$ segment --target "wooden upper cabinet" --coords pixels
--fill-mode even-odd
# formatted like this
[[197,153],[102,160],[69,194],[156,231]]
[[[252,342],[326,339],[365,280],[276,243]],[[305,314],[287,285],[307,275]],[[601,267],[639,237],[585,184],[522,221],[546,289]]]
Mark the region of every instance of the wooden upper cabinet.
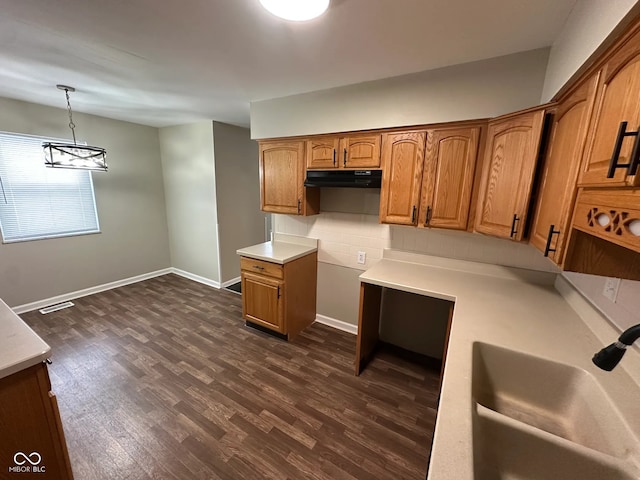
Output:
[[427,131],[427,138],[418,227],[437,227],[463,230],[467,228],[474,181],[474,176],[481,130],[481,127],[432,130]]
[[541,137],[543,130],[545,112],[544,108],[540,108],[497,118],[489,122],[482,176],[475,221],[475,231],[499,237],[523,240],[525,225],[529,204]]
[[[621,122],[627,122],[627,131],[637,131],[640,127],[640,25],[634,34],[618,48],[603,66],[601,73],[597,104],[589,132],[589,141],[585,154],[579,184],[583,186],[640,186],[640,171],[634,175],[628,175],[627,168],[615,170],[614,178],[607,178],[609,167],[620,131]],[[623,138],[620,148],[618,164],[630,163],[634,143],[640,143],[638,137],[628,136]]]
[[381,164],[381,134],[371,134],[369,135],[354,135],[341,138],[341,151],[340,166],[347,169],[366,168],[379,169]]
[[416,225],[420,195],[420,191],[423,169],[426,132],[389,133],[382,136],[382,162],[383,174],[380,205],[380,222],[405,225]]
[[331,136],[319,136],[309,138],[306,142],[306,169],[312,169],[379,169],[381,162],[380,156],[381,134],[367,134],[369,135]]
[[562,99],[553,115],[546,158],[544,164],[535,215],[529,242],[558,264],[562,264],[566,242],[575,200],[577,178],[586,140],[587,131],[594,104],[598,78],[598,73],[575,89]]
[[339,137],[315,137],[306,141],[306,169],[329,169],[340,167],[339,161],[340,141]]
[[303,185],[304,179],[304,156],[305,146],[304,141],[276,141],[274,142],[260,142],[259,153],[259,167],[261,187],[261,209],[267,212],[287,214],[306,215],[316,214],[319,210],[319,194],[318,189],[305,189]]

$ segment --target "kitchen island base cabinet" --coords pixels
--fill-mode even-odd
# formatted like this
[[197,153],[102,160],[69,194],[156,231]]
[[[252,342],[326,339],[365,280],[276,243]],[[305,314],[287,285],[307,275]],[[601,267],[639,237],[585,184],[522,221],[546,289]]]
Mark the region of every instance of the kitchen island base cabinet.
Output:
[[0,478],[38,478],[44,480],[73,480],[70,463],[56,398],[52,392],[47,367],[43,364],[36,365],[0,379],[0,458],[4,461],[1,466],[3,473]]
[[263,329],[267,329],[290,340],[316,320],[317,251],[286,263],[280,264],[245,257],[241,257],[242,307],[243,318],[251,325],[256,325]]

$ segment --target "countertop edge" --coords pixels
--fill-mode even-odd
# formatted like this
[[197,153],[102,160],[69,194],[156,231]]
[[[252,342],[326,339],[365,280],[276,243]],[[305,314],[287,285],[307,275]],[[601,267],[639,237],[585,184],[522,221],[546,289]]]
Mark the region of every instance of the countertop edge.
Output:
[[38,364],[46,361],[50,356],[51,352],[51,348],[49,346],[47,349],[36,355],[23,359],[12,364],[5,366],[0,373],[0,379],[8,377],[14,374]]
[[292,243],[280,241],[270,241],[236,250],[236,254],[240,256],[282,265],[298,259],[318,251],[318,247],[306,245],[298,243]]

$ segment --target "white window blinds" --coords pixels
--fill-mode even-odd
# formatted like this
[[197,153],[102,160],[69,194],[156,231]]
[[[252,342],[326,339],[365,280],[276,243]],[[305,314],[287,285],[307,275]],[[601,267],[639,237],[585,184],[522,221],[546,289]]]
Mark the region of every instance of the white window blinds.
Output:
[[58,169],[45,167],[42,145],[44,141],[69,142],[65,140],[0,132],[0,228],[4,243],[100,232],[96,209],[91,172],[86,170]]

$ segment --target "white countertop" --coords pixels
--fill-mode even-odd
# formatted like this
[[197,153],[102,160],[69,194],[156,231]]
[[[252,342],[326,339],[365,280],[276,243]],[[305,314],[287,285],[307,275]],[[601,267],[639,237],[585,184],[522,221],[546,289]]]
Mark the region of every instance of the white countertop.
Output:
[[251,258],[279,264],[284,264],[302,257],[317,251],[317,239],[276,233],[273,241],[263,243],[243,248],[236,250],[238,255]]
[[[553,286],[555,275],[518,269],[390,251],[385,251],[385,257],[359,277],[362,282],[378,285],[455,302],[447,356],[428,475],[429,480],[473,480],[472,409],[474,405],[471,389],[472,345],[476,340],[527,353],[578,367],[592,375],[605,389],[637,437],[640,432],[640,389],[620,365],[612,372],[604,372],[593,365],[591,359],[594,353],[606,345],[594,335],[588,326]],[[612,335],[608,343],[616,340]]]
[[49,356],[51,350],[49,346],[0,299],[0,378],[3,378],[46,360]]

